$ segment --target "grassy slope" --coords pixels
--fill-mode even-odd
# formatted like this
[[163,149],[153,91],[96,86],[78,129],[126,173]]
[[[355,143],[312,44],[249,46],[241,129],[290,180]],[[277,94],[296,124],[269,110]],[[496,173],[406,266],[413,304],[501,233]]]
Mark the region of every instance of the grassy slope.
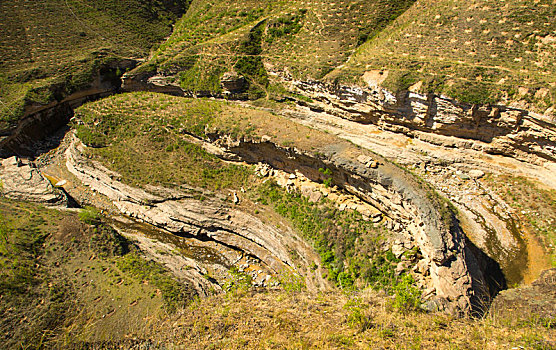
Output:
[[0,198],[0,302],[0,342],[3,348],[64,348],[64,342],[97,341],[141,336],[152,327],[150,317],[159,317],[176,308],[182,308],[189,297],[186,287],[180,285],[160,266],[141,257],[140,253],[126,241],[107,227],[97,222],[92,226],[83,223],[73,213],[65,213],[32,204]]
[[159,71],[169,73],[181,72],[177,79],[185,89],[204,91],[219,91],[218,77],[227,71],[234,70],[250,78],[250,82],[262,90],[255,97],[268,93],[268,78],[263,63],[281,69],[286,68],[297,77],[319,78],[346,60],[356,47],[372,34],[385,26],[411,4],[413,0],[388,0],[372,1],[350,0],[333,2],[321,1],[268,1],[252,0],[239,2],[226,0],[213,3],[203,0],[194,0],[187,14],[177,23],[174,33],[155,54],[150,67],[158,67]]
[[188,1],[151,0],[147,2],[136,0],[102,0],[98,1],[54,0],[44,1],[9,0],[0,2],[0,130],[13,125],[22,114],[25,103],[47,103],[55,98],[49,88],[54,83],[64,83],[67,94],[86,86],[90,80],[92,71],[102,62],[112,57],[144,57],[152,47],[165,38],[170,32],[172,22],[186,10]]
[[157,282],[167,276],[132,252],[125,254],[115,236],[92,239],[97,236],[73,214],[59,212],[32,204],[1,199],[0,204],[2,216],[0,220],[0,338],[4,348],[89,348],[118,349],[141,345],[151,348],[166,348],[171,345],[189,349],[210,348],[258,349],[263,348],[338,348],[437,349],[472,348],[495,349],[519,346],[537,349],[549,349],[556,340],[555,330],[548,320],[535,319],[534,315],[528,315],[523,319],[488,318],[484,320],[453,319],[448,316],[410,312],[401,313],[392,308],[392,299],[372,292],[344,294],[336,291],[321,295],[313,295],[298,289],[295,284],[285,284],[286,291],[248,292],[241,283],[227,294],[211,297],[185,306],[177,304],[177,313],[164,312],[164,294]]
[[[513,208],[520,219],[519,222],[526,230],[533,231],[550,257],[549,265],[556,268],[556,190],[542,188],[533,182],[521,177],[497,176],[489,176],[487,178],[493,188],[497,188],[497,193]],[[539,255],[533,258],[541,258]]]
[[494,0],[455,1],[441,0],[398,1],[394,0],[371,1],[303,2],[262,2],[255,0],[240,3],[227,1],[211,4],[203,0],[194,1],[188,12],[178,23],[170,39],[159,48],[150,64],[141,69],[157,69],[164,74],[177,74],[174,80],[187,90],[220,92],[219,78],[224,72],[233,70],[248,77],[255,88],[249,93],[252,98],[284,93],[279,87],[269,84],[267,68],[286,70],[297,78],[329,79],[364,84],[360,77],[368,70],[389,71],[383,86],[395,91],[403,90],[420,81],[424,82],[419,91],[443,93],[469,103],[514,103],[543,112],[556,101],[555,21],[556,11],[551,0],[530,1],[520,0],[505,1],[503,5]]
[[212,297],[199,303],[192,304],[178,320],[169,320],[161,324],[161,329],[173,329],[172,336],[157,338],[166,343],[180,344],[187,349],[211,348],[248,349],[496,349],[522,346],[528,349],[550,349],[556,339],[555,331],[534,320],[512,320],[487,318],[483,320],[453,319],[445,315],[418,313],[398,313],[389,306],[389,300],[382,295],[371,293],[342,294],[335,292],[313,296],[302,292],[288,292],[246,293],[239,291],[238,293]]
[[495,0],[475,0],[471,1],[455,0],[420,0],[379,34],[360,48],[343,70],[337,70],[332,76],[341,79],[356,79],[369,70],[388,70],[388,77],[383,85],[393,90],[404,89],[421,80],[424,84],[420,91],[432,91],[444,93],[466,102],[505,102],[523,100],[522,105],[529,104],[537,110],[543,112],[556,101],[556,21],[556,7],[552,0],[529,1],[525,0],[510,0],[502,2]]

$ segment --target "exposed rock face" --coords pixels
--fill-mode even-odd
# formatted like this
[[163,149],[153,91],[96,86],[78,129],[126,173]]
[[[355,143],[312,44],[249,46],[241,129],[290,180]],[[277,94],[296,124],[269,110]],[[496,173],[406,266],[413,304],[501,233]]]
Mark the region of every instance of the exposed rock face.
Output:
[[526,321],[538,321],[539,319],[552,320],[556,317],[556,269],[550,269],[544,271],[538,279],[532,285],[503,291],[497,296],[492,305],[491,314],[498,319],[505,319],[513,322]]
[[34,166],[32,162],[20,159],[14,156],[3,160],[1,164],[0,178],[2,185],[0,188],[0,193],[10,198],[15,199],[35,202],[53,206],[67,205],[67,197],[60,191],[54,188],[50,182],[45,178],[41,174]]
[[235,94],[245,92],[248,87],[248,82],[244,77],[240,76],[235,73],[227,72],[222,76],[221,80],[221,84],[224,89],[226,93]]
[[461,145],[444,144],[445,139],[433,137],[435,135],[452,136],[463,139],[481,141],[467,145],[487,152],[515,157],[534,163],[541,163],[545,160],[556,161],[556,125],[547,118],[521,109],[502,106],[472,105],[458,102],[447,97],[432,94],[424,95],[409,91],[396,96],[383,88],[375,86],[367,88],[344,86],[314,81],[290,81],[290,85],[315,101],[310,107],[314,110],[320,110],[347,119],[363,123],[374,123],[386,130],[400,132],[418,137],[423,136],[430,142],[450,147],[456,147]]
[[221,199],[194,200],[195,193],[161,188],[150,187],[148,192],[144,190],[128,186],[116,180],[117,175],[99,164],[90,165],[81,155],[79,142],[76,137],[66,152],[68,169],[90,188],[110,198],[118,209],[125,214],[177,234],[185,234],[212,239],[228,246],[239,247],[244,251],[259,258],[272,270],[279,271],[286,266],[293,266],[287,251],[284,235],[274,227],[264,224],[257,218],[226,205]]
[[133,74],[127,73],[122,76],[122,89],[127,92],[136,91],[146,91],[164,93],[176,96],[184,96],[186,95],[179,85],[170,82],[168,77],[156,75],[156,72],[141,72]]
[[175,76],[171,74],[167,75],[160,74],[156,72],[139,72],[137,73],[126,73],[122,78],[122,89],[129,92],[134,91],[146,91],[162,93],[176,96],[199,97],[213,97],[240,100],[246,100],[248,97],[246,93],[249,86],[248,82],[244,77],[232,72],[227,72],[222,76],[220,81],[223,92],[219,93],[208,91],[190,91],[182,89],[174,80]]
[[53,134],[68,123],[73,115],[73,109],[88,101],[108,96],[120,90],[121,81],[116,74],[117,69],[123,70],[133,68],[137,61],[128,59],[107,64],[99,69],[88,87],[80,91],[67,95],[65,84],[51,86],[52,95],[57,96],[57,100],[45,105],[27,105],[23,116],[15,128],[8,130],[0,130],[0,157],[8,157],[16,154],[26,156],[33,155],[33,144]]
[[377,155],[373,155],[373,161],[381,165],[373,168],[362,163],[361,154],[353,154],[353,149],[339,144],[333,144],[319,150],[322,154],[318,157],[300,150],[280,147],[270,142],[230,142],[229,138],[212,135],[212,141],[227,148],[229,152],[239,155],[242,160],[251,163],[267,162],[273,168],[283,170],[291,174],[299,173],[314,181],[322,180],[322,175],[317,169],[326,168],[331,170],[332,183],[356,195],[380,210],[402,228],[410,240],[414,241],[423,254],[429,271],[431,286],[439,307],[454,313],[464,313],[476,310],[477,301],[487,299],[496,292],[496,288],[504,285],[503,276],[499,275],[502,280],[488,281],[484,273],[493,266],[494,262],[469,244],[454,217],[444,208],[444,203],[436,201],[427,188],[420,184],[410,175]]

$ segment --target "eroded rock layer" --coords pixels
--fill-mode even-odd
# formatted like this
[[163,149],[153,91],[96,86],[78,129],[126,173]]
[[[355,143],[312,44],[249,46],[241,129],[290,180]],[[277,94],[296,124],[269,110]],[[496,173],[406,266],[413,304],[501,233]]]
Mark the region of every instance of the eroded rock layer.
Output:
[[1,194],[13,199],[29,201],[54,206],[65,206],[67,203],[67,197],[63,192],[55,188],[41,173],[34,165],[33,163],[15,156],[2,160],[0,168],[0,192]]
[[[309,105],[314,110],[321,110],[340,117],[358,122],[375,124],[386,130],[403,133],[422,138],[429,142],[451,147],[464,147],[477,149],[490,153],[516,157],[533,163],[556,162],[556,124],[547,117],[516,108],[504,106],[476,105],[461,103],[447,97],[433,94],[424,94],[408,91],[396,95],[378,86],[365,87],[345,86],[315,81],[297,81],[291,80],[287,83],[294,89],[313,100]],[[433,137],[435,135],[451,136],[463,139],[462,142],[453,141],[447,144],[445,139]],[[464,142],[469,139],[478,142]]]

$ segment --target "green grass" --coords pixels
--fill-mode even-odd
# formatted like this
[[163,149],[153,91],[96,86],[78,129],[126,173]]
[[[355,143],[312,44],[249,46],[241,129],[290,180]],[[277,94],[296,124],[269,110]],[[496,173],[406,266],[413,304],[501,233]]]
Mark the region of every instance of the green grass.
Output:
[[357,280],[359,285],[369,285],[379,288],[389,288],[395,284],[396,279],[393,264],[398,261],[385,259],[380,250],[381,243],[390,235],[388,231],[381,227],[375,227],[372,222],[362,220],[361,214],[352,210],[341,211],[335,208],[333,204],[325,200],[313,204],[297,193],[289,193],[271,181],[262,184],[258,190],[260,196],[258,202],[271,205],[277,213],[291,221],[293,226],[300,232],[302,237],[310,242],[319,254],[323,265],[328,270],[328,278],[341,288],[350,289],[354,288]]
[[125,57],[143,57],[170,33],[171,25],[188,7],[189,0],[170,1],[166,0],[157,0],[147,3],[136,0],[126,0],[120,1],[110,0],[90,1],[62,0],[40,1],[9,0],[0,3],[0,79],[0,130],[13,127],[24,112],[24,106],[36,103],[43,104],[56,100],[60,100],[68,94],[85,88],[103,64]]
[[126,334],[142,335],[149,327],[145,317],[159,317],[183,308],[192,298],[188,287],[176,281],[160,264],[146,260],[136,248],[99,219],[93,225],[85,224],[73,213],[56,211],[34,204],[0,198],[0,304],[0,341],[5,349],[33,348],[65,348],[71,343],[89,340],[100,341],[121,338]]
[[91,155],[105,161],[112,168],[123,176],[124,181],[135,186],[142,186],[146,184],[156,184],[173,187],[185,184],[216,190],[227,188],[238,188],[246,185],[251,172],[250,168],[226,164],[200,147],[187,141],[182,134],[190,134],[205,138],[207,130],[226,106],[206,100],[188,100],[188,105],[182,105],[181,100],[168,96],[140,93],[119,96],[90,105],[86,105],[77,110],[76,115],[84,124],[77,126],[78,135],[87,145],[95,147],[90,149]]
[[[556,102],[555,69],[555,49],[552,42],[556,25],[553,19],[556,15],[556,8],[551,0],[534,1],[516,0],[505,1],[503,6],[496,0],[455,1],[449,0],[438,1],[428,0],[418,2],[373,38],[359,48],[345,68],[334,72],[331,76],[339,80],[358,81],[365,71],[374,70],[386,72],[388,76],[382,85],[393,91],[403,90],[419,81],[423,83],[420,91],[441,93],[455,98],[462,102],[477,103],[503,103],[522,101],[521,105],[543,112]],[[529,89],[519,91],[518,87]]]
[[193,1],[185,16],[178,21],[170,38],[161,45],[147,64],[150,70],[154,69],[166,75],[176,75],[176,79],[184,89],[195,92],[206,91],[217,94],[221,92],[217,80],[225,71],[235,71],[249,79],[250,87],[247,95],[251,100],[270,95],[265,63],[280,69],[286,68],[297,77],[320,78],[345,61],[355,48],[394,19],[412,4],[413,0],[383,0],[370,2],[357,0],[340,1],[333,3],[321,1],[267,1],[253,0],[237,2],[227,0],[211,3],[205,0]]
[[[259,140],[262,135],[270,136],[277,144],[294,145],[301,149],[311,150],[341,142],[332,136],[298,125],[286,119],[267,112],[239,106],[229,102],[199,99],[188,99],[151,93],[131,93],[111,97],[81,106],[76,112],[78,136],[90,146],[87,151],[90,156],[122,175],[122,181],[134,186],[154,184],[178,188],[184,184],[201,187],[214,191],[244,188],[254,201],[270,205],[271,209],[290,221],[304,239],[308,240],[319,254],[323,265],[327,270],[329,279],[344,289],[367,286],[392,290],[402,278],[394,274],[395,264],[399,262],[392,254],[384,254],[379,247],[390,234],[387,230],[363,219],[360,213],[350,210],[340,211],[327,201],[314,204],[298,194],[290,194],[270,181],[263,184],[254,175],[250,167],[225,163],[196,145],[189,142],[184,133],[205,139],[225,136],[235,140]],[[327,168],[320,168],[324,185],[332,186],[332,171]]]

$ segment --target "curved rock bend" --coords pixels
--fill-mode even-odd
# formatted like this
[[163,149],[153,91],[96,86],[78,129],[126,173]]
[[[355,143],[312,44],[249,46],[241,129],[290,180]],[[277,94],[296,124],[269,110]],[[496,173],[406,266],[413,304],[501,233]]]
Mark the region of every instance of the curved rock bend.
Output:
[[72,143],[66,152],[66,166],[76,177],[93,190],[107,196],[122,213],[179,235],[190,235],[203,239],[210,239],[231,247],[235,247],[260,259],[272,271],[277,272],[293,264],[285,247],[291,243],[284,233],[269,225],[265,224],[257,218],[231,207],[225,203],[223,198],[198,200],[199,193],[186,190],[172,190],[156,187],[149,187],[148,191],[128,186],[117,180],[118,175],[107,169],[99,163],[92,165],[82,156],[81,152],[84,147],[74,135]]
[[[481,312],[485,311],[485,304],[504,284],[503,277],[497,264],[470,243],[461,229],[455,215],[448,206],[430,187],[417,181],[412,175],[375,154],[353,147],[349,143],[341,142],[320,148],[318,154],[297,149],[278,146],[267,139],[263,142],[250,141],[230,142],[229,138],[210,135],[212,142],[239,156],[241,160],[251,163],[265,162],[274,168],[291,173],[297,172],[314,181],[322,181],[322,175],[319,169],[326,168],[332,171],[332,183],[357,196],[377,208],[393,220],[402,226],[407,239],[414,241],[423,253],[431,278],[431,287],[435,297],[428,303],[433,308],[444,309],[454,314]],[[373,158],[379,167],[372,167],[368,162],[362,163],[363,158]]]
[[[455,215],[433,190],[402,169],[380,157],[364,150],[358,149],[345,142],[329,144],[315,152],[311,152],[278,146],[267,139],[263,142],[245,141],[231,141],[228,136],[210,135],[210,145],[224,148],[226,152],[220,153],[221,157],[233,156],[249,163],[265,162],[274,168],[291,173],[299,172],[312,181],[322,181],[320,167],[331,169],[333,183],[374,206],[401,226],[407,239],[413,241],[421,249],[430,277],[430,297],[428,304],[429,308],[444,310],[454,314],[466,314],[485,311],[484,305],[503,283],[497,274],[494,281],[490,280],[491,268],[497,265],[469,243],[460,228]],[[286,249],[292,240],[275,228],[264,224],[257,218],[230,207],[218,199],[201,201],[194,198],[196,194],[186,190],[170,190],[162,188],[148,187],[144,190],[130,187],[116,180],[119,176],[97,163],[91,165],[82,155],[84,145],[73,135],[72,145],[66,150],[67,168],[83,182],[111,199],[121,212],[177,234],[188,234],[199,237],[206,237],[226,245],[237,247],[259,258],[273,271],[278,271],[287,265],[293,266]],[[373,158],[379,167],[370,166],[368,162],[361,162],[362,158]]]
[[79,91],[70,94],[66,93],[66,84],[53,85],[50,89],[56,100],[45,105],[37,104],[26,105],[24,114],[20,119],[15,127],[5,130],[0,130],[0,157],[7,157],[15,155],[33,156],[35,152],[33,145],[42,140],[53,135],[67,125],[73,115],[74,109],[86,102],[108,96],[120,90],[121,81],[115,72],[119,70],[123,71],[135,67],[138,61],[130,59],[123,59],[118,61],[110,62],[98,68],[87,87]]

